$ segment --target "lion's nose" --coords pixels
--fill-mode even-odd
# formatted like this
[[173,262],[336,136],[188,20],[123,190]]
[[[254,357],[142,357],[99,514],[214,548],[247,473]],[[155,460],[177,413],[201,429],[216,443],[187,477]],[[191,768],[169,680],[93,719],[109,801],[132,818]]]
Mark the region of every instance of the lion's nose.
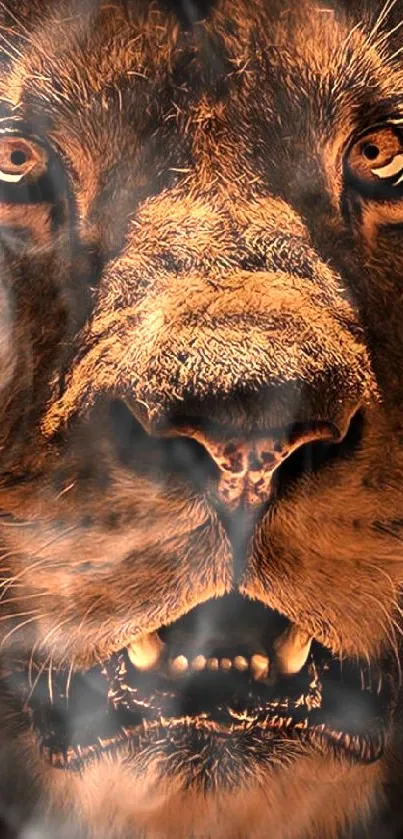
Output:
[[206,493],[224,510],[229,512],[238,508],[255,509],[285,490],[298,479],[341,457],[351,456],[361,441],[364,418],[359,404],[350,413],[338,418],[338,423],[329,420],[297,421],[267,429],[242,428],[239,424],[235,427],[201,415],[166,415],[157,422],[147,421],[143,412],[136,406],[118,399],[112,401],[110,415],[112,436],[119,459],[141,473],[165,475],[168,480],[175,475],[181,475],[199,491]]
[[179,436],[183,439],[194,440],[201,445],[218,468],[217,473],[218,478],[215,492],[219,501],[228,509],[233,509],[241,504],[250,507],[258,506],[267,501],[272,493],[273,476],[278,467],[295,452],[303,447],[307,448],[315,443],[336,444],[343,435],[338,428],[329,422],[298,423],[288,428],[276,429],[271,433],[244,437],[238,433],[232,434],[197,421],[197,418],[192,424],[179,424],[165,432],[164,436],[168,437]]

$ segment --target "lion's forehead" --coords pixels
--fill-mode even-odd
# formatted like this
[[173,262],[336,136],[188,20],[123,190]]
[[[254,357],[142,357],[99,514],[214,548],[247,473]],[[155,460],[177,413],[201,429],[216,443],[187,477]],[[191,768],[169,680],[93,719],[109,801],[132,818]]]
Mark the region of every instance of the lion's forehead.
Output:
[[[230,168],[233,188],[237,181],[231,174],[246,171],[245,181],[251,182],[251,171],[263,181],[267,170],[288,169],[309,154],[333,132],[348,133],[365,90],[365,107],[368,114],[372,103],[393,94],[394,85],[391,72],[383,77],[379,63],[366,47],[365,33],[351,31],[354,21],[337,19],[335,10],[314,4],[310,14],[289,0],[268,4],[264,2],[232,4],[226,0],[218,4],[208,20],[189,30],[180,27],[175,16],[155,5],[136,0],[125,15],[123,5],[103,4],[96,17],[75,1],[58,4],[48,12],[43,4],[40,24],[29,30],[29,22],[11,21],[15,47],[11,51],[12,65],[5,81],[4,98],[12,104],[13,113],[45,124],[45,129],[69,158],[87,198],[82,202],[89,205],[99,189],[112,191],[126,183],[150,182],[144,193],[188,176],[195,166],[205,187],[215,180],[217,173],[208,170],[208,161],[213,161],[223,184]],[[18,36],[25,39],[23,53],[19,56]],[[347,55],[350,42],[355,42],[351,55]]]

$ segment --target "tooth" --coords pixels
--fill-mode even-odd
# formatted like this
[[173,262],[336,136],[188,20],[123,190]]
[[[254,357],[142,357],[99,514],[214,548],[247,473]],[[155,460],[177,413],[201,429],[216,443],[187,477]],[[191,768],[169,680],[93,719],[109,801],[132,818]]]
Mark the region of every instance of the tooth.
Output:
[[213,657],[214,658],[209,658],[207,661],[207,667],[210,671],[211,670],[215,671],[219,669],[219,663],[218,659]]
[[268,674],[269,670],[269,660],[266,656],[259,654],[254,654],[251,658],[251,668],[253,676],[255,680],[261,680],[266,678]]
[[183,673],[188,669],[188,661],[186,657],[181,654],[174,659],[170,661],[170,669],[174,674]]
[[152,633],[144,636],[139,640],[135,640],[130,643],[128,647],[128,654],[131,662],[139,671],[147,671],[153,669],[160,659],[164,645],[157,633]]
[[310,649],[312,638],[295,624],[291,624],[286,630],[274,643],[276,665],[279,672],[283,674],[297,674],[302,668],[307,660]]
[[236,656],[234,659],[234,665],[238,670],[242,671],[246,671],[248,668],[248,663],[247,659],[242,656]]
[[226,671],[230,670],[232,666],[232,662],[231,659],[227,658],[222,658],[220,662],[220,668]]
[[192,661],[191,665],[192,669],[196,671],[203,671],[206,665],[206,658],[202,655],[197,655]]

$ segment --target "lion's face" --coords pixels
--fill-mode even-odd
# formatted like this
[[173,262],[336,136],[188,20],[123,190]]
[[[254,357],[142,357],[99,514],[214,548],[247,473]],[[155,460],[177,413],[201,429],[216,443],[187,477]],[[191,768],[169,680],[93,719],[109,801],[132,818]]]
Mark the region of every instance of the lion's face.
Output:
[[403,516],[402,373],[403,76],[400,70],[400,4],[364,10],[357,4],[221,0],[203,22],[143,0],[95,4],[79,0],[3,3],[1,27],[0,214],[2,245],[0,360],[0,490],[2,686],[2,801],[17,828],[29,819],[80,835],[133,836],[269,836],[335,835],[381,801],[381,788],[396,760]]

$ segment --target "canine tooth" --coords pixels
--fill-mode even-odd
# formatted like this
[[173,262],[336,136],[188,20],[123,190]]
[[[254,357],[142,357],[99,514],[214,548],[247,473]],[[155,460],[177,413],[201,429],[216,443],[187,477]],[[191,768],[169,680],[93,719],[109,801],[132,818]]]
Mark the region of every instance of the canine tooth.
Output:
[[128,654],[131,662],[139,671],[147,671],[153,669],[160,659],[164,645],[156,632],[142,637],[140,640],[133,640],[128,647]]
[[298,673],[306,663],[309,654],[312,638],[295,624],[291,624],[285,631],[274,643],[276,665],[280,673],[292,675]]
[[222,658],[220,662],[220,668],[226,671],[230,670],[232,666],[232,662],[231,659],[227,658]]
[[234,659],[234,667],[240,671],[246,671],[248,668],[248,663],[247,659],[242,656],[236,656]]
[[191,664],[191,668],[196,671],[201,671],[205,669],[206,663],[206,658],[202,655],[198,655],[192,660]]
[[219,669],[219,662],[217,658],[212,657],[212,658],[207,659],[207,667],[209,670],[216,671]]
[[261,680],[266,678],[268,674],[269,670],[269,660],[266,656],[259,654],[254,654],[251,658],[251,669],[253,676],[255,680]]
[[171,671],[175,674],[186,672],[188,668],[188,661],[186,657],[181,654],[174,659],[170,661],[170,667]]

